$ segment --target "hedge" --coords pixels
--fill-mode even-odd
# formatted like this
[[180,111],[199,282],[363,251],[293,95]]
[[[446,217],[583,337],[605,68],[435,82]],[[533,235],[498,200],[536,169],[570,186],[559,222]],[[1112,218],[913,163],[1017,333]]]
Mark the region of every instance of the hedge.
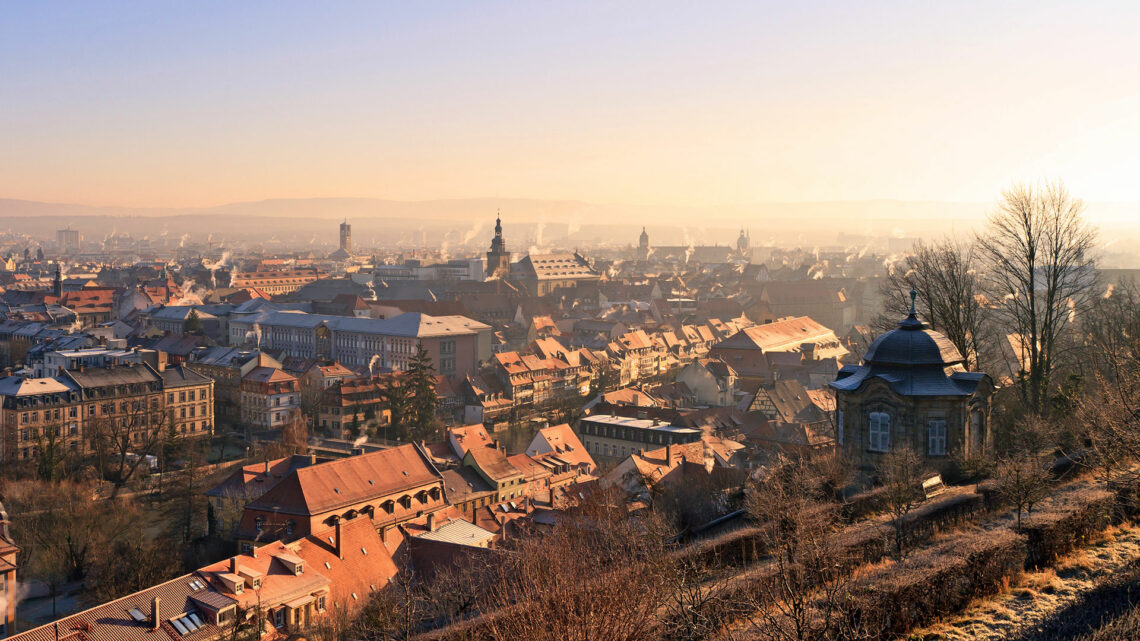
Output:
[[888,494],[886,487],[878,487],[852,496],[843,504],[841,513],[843,518],[848,522],[861,520],[869,516],[886,510]]
[[1028,552],[1025,563],[1025,568],[1032,569],[1051,565],[1059,557],[1080,546],[1092,536],[1108,527],[1116,500],[1115,494],[1093,487],[1086,487],[1058,496],[1040,512],[1034,514],[1023,520],[1022,533],[1026,536]]
[[959,533],[931,548],[915,553],[900,563],[874,570],[861,577],[853,588],[851,617],[854,625],[864,630],[870,639],[890,639],[915,627],[931,623],[938,617],[960,610],[975,598],[997,592],[1006,580],[1021,571],[1026,554],[1024,538],[1006,530]]

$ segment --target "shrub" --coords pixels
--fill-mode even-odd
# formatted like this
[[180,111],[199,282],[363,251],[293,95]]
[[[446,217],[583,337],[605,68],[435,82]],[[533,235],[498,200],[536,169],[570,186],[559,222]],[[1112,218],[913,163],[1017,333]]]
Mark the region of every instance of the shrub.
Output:
[[1103,530],[1110,524],[1112,511],[1117,497],[1111,493],[1094,487],[1085,487],[1054,497],[1054,501],[1041,512],[1026,518],[1023,524],[1023,532],[1027,538],[1028,553],[1026,559],[1026,568],[1037,568],[1050,565],[1060,556],[1074,549],[1086,541],[1091,536]]
[[871,490],[854,495],[843,505],[841,513],[844,519],[850,522],[858,521],[871,515],[885,511],[887,507],[887,493],[885,487],[878,487]]
[[933,547],[916,553],[900,563],[873,570],[861,577],[853,590],[851,615],[857,627],[865,631],[869,638],[890,639],[915,627],[931,623],[937,618],[965,607],[972,599],[997,592],[1008,578],[1020,572],[1025,556],[1025,539],[1009,531],[975,531],[955,535]]

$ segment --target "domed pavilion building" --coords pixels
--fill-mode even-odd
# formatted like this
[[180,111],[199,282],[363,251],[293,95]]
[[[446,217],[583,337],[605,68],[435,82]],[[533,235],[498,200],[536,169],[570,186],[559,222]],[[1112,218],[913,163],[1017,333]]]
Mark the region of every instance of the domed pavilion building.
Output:
[[983,373],[965,371],[963,356],[945,336],[928,328],[916,316],[913,304],[909,314],[892,330],[873,340],[860,365],[845,365],[830,385],[836,393],[836,438],[838,448],[847,454],[851,463],[864,470],[874,469],[885,452],[908,446],[934,468],[942,470],[948,467],[954,455],[975,456],[993,446],[990,425],[990,401],[994,386],[991,378]]

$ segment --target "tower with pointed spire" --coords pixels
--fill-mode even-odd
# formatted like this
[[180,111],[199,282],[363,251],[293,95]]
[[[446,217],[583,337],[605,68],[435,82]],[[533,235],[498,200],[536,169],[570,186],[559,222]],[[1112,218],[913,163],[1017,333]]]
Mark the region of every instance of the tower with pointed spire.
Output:
[[58,261],[55,266],[55,272],[53,280],[53,294],[58,299],[62,297],[63,290],[62,287],[62,281],[61,268]]
[[638,261],[643,263],[647,262],[649,253],[649,237],[644,226],[639,238],[637,254]]
[[742,227],[737,242],[737,251],[743,256],[749,254],[750,242],[750,233],[743,228]]
[[502,232],[501,216],[497,210],[495,229],[495,234],[492,240],[490,248],[486,255],[486,275],[489,277],[503,277],[509,274],[511,253],[506,250]]

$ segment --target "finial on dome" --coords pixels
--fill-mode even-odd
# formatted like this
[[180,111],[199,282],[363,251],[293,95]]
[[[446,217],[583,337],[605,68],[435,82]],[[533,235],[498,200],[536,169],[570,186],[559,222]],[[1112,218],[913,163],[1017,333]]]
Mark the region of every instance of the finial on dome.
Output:
[[924,323],[917,318],[916,305],[917,292],[913,288],[910,292],[911,304],[907,317],[897,324],[902,329],[914,330],[915,329],[925,329]]

